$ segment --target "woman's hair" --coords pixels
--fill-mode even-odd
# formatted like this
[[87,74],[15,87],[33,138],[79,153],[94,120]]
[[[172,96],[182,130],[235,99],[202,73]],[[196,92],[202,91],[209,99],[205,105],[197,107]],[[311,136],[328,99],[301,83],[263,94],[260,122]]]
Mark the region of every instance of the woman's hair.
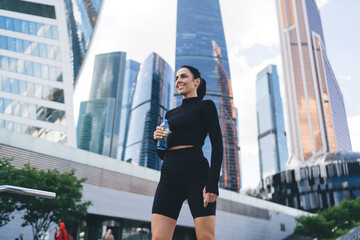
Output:
[[179,68],[179,69],[183,68],[187,68],[193,75],[194,77],[194,79],[200,78],[200,83],[198,87],[197,88],[197,94],[202,100],[206,93],[206,83],[205,79],[202,78],[200,73],[198,69],[194,67],[188,65],[184,65]]

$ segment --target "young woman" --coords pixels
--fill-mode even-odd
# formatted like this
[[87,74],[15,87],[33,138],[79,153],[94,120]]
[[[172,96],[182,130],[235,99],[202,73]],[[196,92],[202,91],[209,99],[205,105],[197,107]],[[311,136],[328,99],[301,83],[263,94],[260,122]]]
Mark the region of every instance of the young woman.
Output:
[[[180,210],[185,199],[187,199],[194,220],[196,235],[198,240],[210,240],[215,239],[215,219],[216,201],[218,197],[218,183],[223,155],[223,149],[222,136],[216,106],[212,100],[202,100],[206,92],[206,83],[196,68],[189,66],[181,66],[177,72],[175,85],[177,90],[183,97],[182,104],[175,108],[168,111],[165,116],[168,121],[171,131],[168,137],[168,145],[165,151],[157,150],[157,154],[163,161],[160,180],[155,194],[152,211],[151,226],[153,240],[171,240]],[[211,162],[211,167],[209,167],[208,160],[203,156],[202,147],[205,139],[208,134],[212,145]],[[154,134],[154,140],[162,138],[165,130],[158,126]]]

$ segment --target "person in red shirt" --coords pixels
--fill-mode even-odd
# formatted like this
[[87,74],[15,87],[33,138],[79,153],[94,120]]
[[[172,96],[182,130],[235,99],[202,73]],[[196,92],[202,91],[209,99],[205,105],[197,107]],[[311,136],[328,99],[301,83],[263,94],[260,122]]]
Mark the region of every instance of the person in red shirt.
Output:
[[54,237],[55,240],[71,240],[70,235],[68,235],[67,230],[65,228],[65,224],[62,222],[59,223],[60,230],[56,229],[56,231]]

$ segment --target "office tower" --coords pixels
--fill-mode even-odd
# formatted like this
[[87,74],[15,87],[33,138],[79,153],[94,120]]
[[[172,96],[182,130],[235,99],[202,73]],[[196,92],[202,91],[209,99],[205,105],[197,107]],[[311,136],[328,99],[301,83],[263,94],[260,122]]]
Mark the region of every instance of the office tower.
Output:
[[150,168],[160,170],[160,160],[156,153],[156,146],[153,137],[153,133],[165,116],[165,112],[169,110],[170,104],[170,98],[174,82],[173,72],[168,64],[165,60],[155,53],[151,53],[141,65],[136,84],[130,111],[129,122],[125,152],[125,161],[129,162]]
[[290,154],[301,161],[308,160],[314,156],[325,152],[346,151],[352,151],[343,97],[332,69],[327,56],[325,43],[319,10],[314,0],[277,0],[277,5],[282,54],[284,66],[286,111],[289,119],[287,135],[290,145]]
[[[218,110],[220,124],[223,136],[224,150],[224,159],[219,182],[220,187],[239,192],[240,187],[239,150],[237,136],[236,113],[233,100],[228,58],[220,9],[219,0],[200,0],[196,1],[186,0],[178,0],[177,13],[176,59],[176,72],[181,65],[190,65],[198,68],[202,76],[207,81],[207,93],[204,99],[210,99],[214,101]],[[203,148],[205,157],[209,160],[211,157],[211,146],[209,138],[206,138]],[[175,93],[176,105],[180,105],[182,101],[182,97]]]
[[256,86],[256,97],[258,137],[260,172],[260,178],[262,179],[279,172],[285,170],[285,165],[288,158],[286,135],[285,131],[283,113],[282,102],[280,94],[279,77],[278,79],[277,68],[275,65],[269,65],[257,75]]
[[81,102],[77,133],[78,133],[78,147],[82,149],[86,150],[114,158],[116,158],[118,147],[121,115],[122,111],[122,103],[124,95],[127,95],[128,89],[124,89],[125,81],[126,52],[112,52],[110,53],[96,55],[93,73],[93,77],[90,94],[89,101]]
[[70,146],[76,146],[75,128],[73,121],[73,71],[71,61],[71,48],[69,40],[65,1],[52,1],[46,2],[38,0],[29,1],[11,0],[2,0],[0,4],[0,122],[0,128],[5,128],[55,142],[66,144]]
[[124,160],[125,156],[125,150],[124,152],[126,141],[128,134],[128,129],[130,122],[129,114],[134,91],[135,90],[136,82],[140,67],[140,63],[132,60],[127,60],[126,64],[125,75],[124,87],[124,91],[121,110],[122,111],[121,115],[120,126],[119,140],[118,147],[118,154],[117,159]]
[[66,5],[68,25],[69,31],[69,37],[71,44],[72,57],[73,69],[74,85],[76,84],[76,80],[81,66],[84,61],[85,55],[90,45],[90,44],[94,30],[102,4],[103,0],[64,0]]

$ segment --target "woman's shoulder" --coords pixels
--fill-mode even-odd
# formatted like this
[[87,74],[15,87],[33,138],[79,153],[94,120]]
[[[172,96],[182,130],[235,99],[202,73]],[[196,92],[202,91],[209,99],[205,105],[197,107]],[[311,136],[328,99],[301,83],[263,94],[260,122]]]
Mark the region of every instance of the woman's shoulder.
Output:
[[177,106],[177,107],[170,109],[166,112],[166,116],[168,117],[172,115],[172,114],[177,112],[180,108],[180,106]]
[[213,100],[209,99],[205,99],[201,101],[203,103],[205,107],[210,108],[214,108],[215,107],[216,109],[216,106]]

